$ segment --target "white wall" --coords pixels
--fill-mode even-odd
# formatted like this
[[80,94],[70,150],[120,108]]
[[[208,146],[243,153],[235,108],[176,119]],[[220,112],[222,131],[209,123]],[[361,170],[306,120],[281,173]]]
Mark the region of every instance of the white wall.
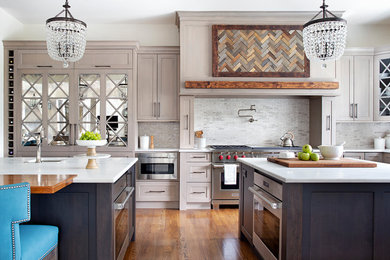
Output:
[[[20,33],[23,29],[23,25],[17,20],[11,16],[0,7],[0,100],[3,101],[4,99],[4,51],[3,40],[8,39],[14,35]],[[4,157],[4,150],[3,152],[4,142],[4,102],[0,102],[0,157]]]
[[[129,40],[139,41],[141,46],[179,46],[179,37],[178,28],[173,24],[87,24],[87,40]],[[13,34],[11,40],[45,40],[45,24],[33,24],[31,25],[25,25],[22,31],[20,31],[16,34]]]

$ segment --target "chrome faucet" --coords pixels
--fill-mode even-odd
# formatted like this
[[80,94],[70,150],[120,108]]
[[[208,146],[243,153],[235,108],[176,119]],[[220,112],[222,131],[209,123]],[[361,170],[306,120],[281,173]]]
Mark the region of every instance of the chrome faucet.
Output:
[[37,141],[37,150],[36,159],[35,163],[40,163],[42,162],[41,157],[41,149],[42,141],[45,139],[44,134],[44,128],[42,127],[40,132],[35,134],[38,136]]

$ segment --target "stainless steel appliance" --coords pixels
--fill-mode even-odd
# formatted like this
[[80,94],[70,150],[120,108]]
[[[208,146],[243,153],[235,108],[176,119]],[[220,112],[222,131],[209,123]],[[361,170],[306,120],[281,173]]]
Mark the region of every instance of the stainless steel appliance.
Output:
[[263,258],[265,260],[274,260],[281,259],[282,237],[282,184],[279,183],[267,177],[255,172],[254,179],[254,186],[248,188],[253,194],[253,244]]
[[167,153],[139,153],[135,155],[138,157],[137,168],[137,180],[178,180],[177,167],[177,153],[173,152],[169,152]]
[[[230,205],[239,205],[239,189],[240,169],[239,164],[237,161],[238,158],[265,158],[271,156],[275,156],[282,151],[290,151],[297,152],[301,150],[301,147],[282,147],[278,146],[272,147],[252,147],[244,145],[212,145],[209,147],[213,149],[212,156],[212,202],[213,208],[217,208],[221,205],[225,204]],[[237,164],[237,181],[236,185],[224,185],[224,164]]]

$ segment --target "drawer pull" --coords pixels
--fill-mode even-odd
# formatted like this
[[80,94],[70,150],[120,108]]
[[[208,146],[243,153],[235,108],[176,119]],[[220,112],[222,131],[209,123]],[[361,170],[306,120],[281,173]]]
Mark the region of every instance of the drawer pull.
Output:
[[192,172],[192,174],[204,174],[206,172]]
[[51,68],[54,66],[50,65],[37,65],[38,68]]
[[204,192],[191,192],[191,194],[203,194],[207,192],[202,191]]
[[148,191],[148,193],[164,193],[165,191],[164,190],[160,191],[156,191],[150,190],[152,191]]
[[111,65],[97,65],[93,66],[96,68],[111,68]]
[[206,159],[206,156],[194,156],[191,158],[198,159]]

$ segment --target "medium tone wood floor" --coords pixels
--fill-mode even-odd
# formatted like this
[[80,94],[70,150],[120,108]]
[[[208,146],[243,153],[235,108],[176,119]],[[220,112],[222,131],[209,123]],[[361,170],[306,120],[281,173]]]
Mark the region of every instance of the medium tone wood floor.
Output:
[[137,209],[136,214],[136,241],[131,243],[125,255],[125,260],[136,259],[146,260],[167,259],[192,259],[196,260],[207,259],[213,260],[224,259],[234,260],[237,259],[257,259],[252,250],[248,242],[242,241],[238,238],[238,209],[202,210],[190,210],[184,211],[164,209]]

